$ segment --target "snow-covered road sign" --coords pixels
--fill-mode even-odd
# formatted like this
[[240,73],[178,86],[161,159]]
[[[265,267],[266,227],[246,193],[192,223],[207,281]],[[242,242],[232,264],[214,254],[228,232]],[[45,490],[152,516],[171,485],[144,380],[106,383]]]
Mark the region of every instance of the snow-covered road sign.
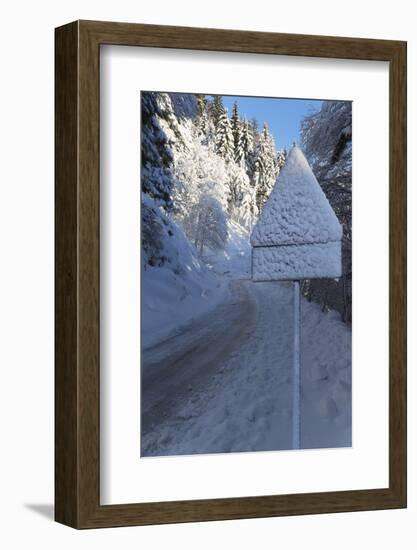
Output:
[[254,228],[251,236],[252,252],[252,277],[254,281],[292,280],[340,277],[342,273],[341,258],[341,250],[342,228],[335,214],[300,148],[294,145]]

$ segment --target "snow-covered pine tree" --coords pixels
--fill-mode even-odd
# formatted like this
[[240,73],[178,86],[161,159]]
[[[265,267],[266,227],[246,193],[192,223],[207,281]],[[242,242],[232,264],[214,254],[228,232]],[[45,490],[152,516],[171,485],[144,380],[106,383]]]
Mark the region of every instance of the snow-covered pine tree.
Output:
[[287,157],[287,152],[285,148],[278,152],[276,162],[277,166],[279,172],[284,165]]
[[259,123],[256,117],[254,117],[250,120],[249,124],[252,135],[255,141],[259,133]]
[[274,185],[280,170],[278,163],[276,148],[274,139],[271,133],[269,133],[268,139],[270,155],[271,157],[271,166],[273,170],[274,175],[273,180],[273,185]]
[[233,105],[232,114],[230,121],[231,125],[232,134],[233,136],[234,148],[235,154],[237,150],[239,145],[240,137],[241,124],[238,111],[238,105],[236,100]]
[[142,167],[141,176],[142,198],[142,260],[145,270],[150,266],[161,266],[170,261],[170,240],[178,229],[169,216],[173,209],[173,193],[176,181],[173,171],[173,163],[176,152],[183,149],[184,145],[178,119],[174,112],[172,103],[169,95],[164,93],[148,92],[143,92],[141,98],[142,119],[141,140],[141,159]]
[[223,104],[222,96],[216,95],[211,102],[207,103],[207,108],[209,119],[213,125],[216,131],[220,116],[225,113],[225,108]]
[[196,96],[197,104],[197,111],[196,116],[194,122],[197,132],[203,136],[207,136],[208,132],[208,128],[207,105],[207,100],[204,94],[199,94]]
[[210,132],[210,125],[208,119],[207,114],[204,112],[197,122],[197,129],[198,131],[205,140],[209,139],[210,136],[212,132]]
[[197,118],[199,118],[203,116],[206,112],[207,99],[206,98],[204,94],[198,94],[196,95],[197,103]]
[[196,115],[197,111],[197,100],[195,94],[184,93],[174,92],[170,92],[166,95],[168,95],[171,101],[173,111],[177,119],[177,123],[183,121],[187,119],[194,119]]
[[256,189],[256,205],[260,213],[263,206],[268,198],[276,180],[278,170],[276,160],[275,145],[274,140],[268,129],[267,124],[265,124],[259,138],[256,154],[255,169],[255,175],[254,177]]
[[258,130],[259,126],[258,120],[254,117],[248,122],[248,133],[250,142],[250,146],[246,158],[246,166],[248,175],[252,186],[254,187],[256,186],[255,175],[255,166],[257,155],[258,146],[259,140],[259,134]]
[[233,161],[234,155],[234,142],[231,127],[230,121],[227,114],[227,111],[224,111],[220,116],[216,128],[215,140],[216,146],[216,150],[217,154],[221,157],[227,162]]
[[[142,113],[141,152],[142,174],[141,181],[142,191],[148,195],[167,211],[171,210],[173,205],[172,199],[173,174],[172,176],[173,146],[176,138],[181,140],[177,120],[173,112],[170,99],[167,94],[152,92],[143,92],[141,101]],[[164,120],[172,130],[172,137],[168,136],[161,124]]]
[[250,153],[253,153],[253,138],[249,126],[247,119],[246,118],[241,122],[240,129],[239,140],[236,148],[235,149],[235,159],[236,163],[244,165],[249,176],[250,168],[248,162]]

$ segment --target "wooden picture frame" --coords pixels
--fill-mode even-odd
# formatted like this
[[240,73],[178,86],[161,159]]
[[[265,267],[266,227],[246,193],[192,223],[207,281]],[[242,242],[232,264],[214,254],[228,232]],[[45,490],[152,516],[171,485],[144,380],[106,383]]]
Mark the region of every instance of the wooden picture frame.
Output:
[[[56,165],[56,260],[55,475],[55,517],[57,521],[75,528],[91,528],[339,512],[406,507],[406,42],[331,37],[86,21],[77,21],[56,29]],[[185,501],[100,505],[99,486],[100,473],[99,460],[100,433],[99,274],[99,66],[100,46],[106,44],[314,57],[383,61],[389,62],[390,107],[389,230],[389,487],[378,489]]]

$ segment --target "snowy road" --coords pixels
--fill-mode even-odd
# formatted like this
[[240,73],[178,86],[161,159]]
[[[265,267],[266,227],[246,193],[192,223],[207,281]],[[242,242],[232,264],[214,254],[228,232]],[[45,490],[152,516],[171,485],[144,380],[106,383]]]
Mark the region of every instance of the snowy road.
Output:
[[[253,283],[247,280],[233,280],[231,284],[231,299],[175,336],[145,351],[142,356],[142,456],[289,449],[291,444],[292,287],[286,283]],[[322,313],[318,305],[302,301],[302,380],[301,447],[337,447],[351,445],[350,420],[351,412],[350,331],[339,319],[336,313]]]
[[230,283],[230,299],[225,303],[220,305],[213,311],[188,325],[179,333],[144,351],[142,355],[141,395],[142,409],[142,431],[147,433],[160,423],[161,419],[175,415],[190,397],[191,391],[193,397],[200,392],[204,392],[213,378],[233,351],[241,346],[245,338],[250,335],[255,323],[256,305],[244,282],[237,280]]

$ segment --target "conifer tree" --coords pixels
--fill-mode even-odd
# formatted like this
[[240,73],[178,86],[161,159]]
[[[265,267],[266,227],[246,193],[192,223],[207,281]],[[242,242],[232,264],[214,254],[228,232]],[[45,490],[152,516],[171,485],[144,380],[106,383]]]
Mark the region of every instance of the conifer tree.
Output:
[[275,155],[275,146],[273,138],[268,129],[267,125],[265,124],[261,133],[259,139],[255,164],[256,203],[256,205],[260,213],[274,185],[278,172],[278,170]]
[[197,122],[197,129],[200,135],[207,137],[209,132],[209,122],[207,116],[208,115],[204,112]]
[[206,112],[206,110],[207,100],[204,94],[197,94],[197,119],[201,118]]
[[252,135],[255,141],[256,141],[258,135],[259,127],[259,123],[255,116],[253,117],[250,122],[249,125]]
[[245,119],[241,122],[240,129],[239,140],[236,148],[235,149],[235,160],[237,164],[241,164],[245,166],[249,176],[249,163],[248,165],[249,156],[253,151],[253,138],[249,126],[247,119]]
[[237,100],[235,101],[233,105],[232,115],[231,120],[231,128],[233,136],[234,146],[235,153],[237,150],[239,145],[240,137],[240,131],[241,125],[239,117]]
[[195,127],[197,131],[198,135],[202,136],[206,142],[209,131],[209,124],[207,114],[207,100],[205,94],[196,94],[196,106]]
[[216,95],[211,103],[209,104],[208,109],[209,113],[209,117],[212,122],[214,126],[215,131],[216,131],[221,115],[225,113],[225,108],[223,104],[222,96]]
[[[142,95],[142,128],[141,151],[142,175],[141,181],[142,191],[157,201],[167,212],[173,208],[172,197],[173,176],[172,172],[174,139],[180,139],[177,119],[174,114],[169,96],[163,93],[145,92]],[[169,137],[160,123],[164,122],[172,132],[172,137]]]
[[277,165],[279,172],[285,163],[287,156],[287,152],[285,148],[278,152],[277,157]]
[[216,150],[217,154],[223,158],[226,162],[230,162],[234,157],[234,145],[233,136],[229,119],[225,110],[220,116],[216,128],[215,140],[216,146]]

